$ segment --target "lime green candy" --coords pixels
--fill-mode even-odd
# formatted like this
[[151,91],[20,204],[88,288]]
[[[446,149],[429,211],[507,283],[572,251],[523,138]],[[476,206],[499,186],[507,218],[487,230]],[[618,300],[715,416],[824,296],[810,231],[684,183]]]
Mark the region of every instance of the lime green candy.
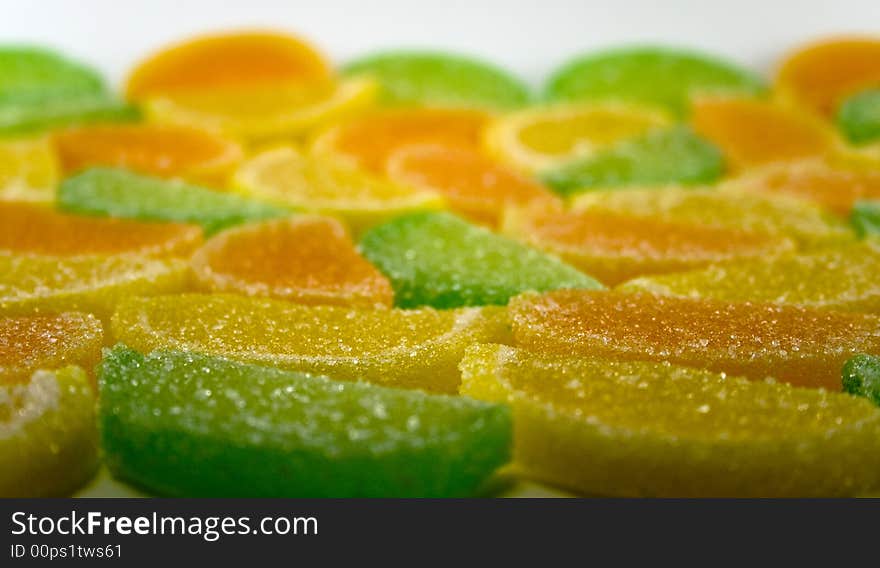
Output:
[[555,101],[615,100],[664,108],[680,118],[689,114],[691,98],[695,95],[710,93],[758,94],[764,90],[764,84],[758,76],[723,60],[697,52],[672,48],[647,46],[643,47],[627,47],[587,54],[570,61],[552,75],[546,86],[546,97]]
[[100,392],[100,422],[106,463],[114,475],[161,495],[204,497],[439,497],[471,495],[478,491],[496,468],[508,462],[512,438],[511,417],[507,406],[480,402],[468,398],[432,395],[417,391],[392,389],[361,383],[341,383],[324,378],[189,353],[158,351],[146,356],[121,345],[108,352],[98,369]]
[[15,135],[53,128],[57,128],[92,122],[109,122],[134,121],[140,118],[140,111],[136,108],[105,94],[90,94],[67,97],[59,97],[50,92],[41,94],[33,93],[11,94],[0,97],[0,135]]
[[845,363],[842,374],[843,391],[850,394],[865,397],[880,407],[880,357],[865,354],[861,354],[853,357]]
[[65,180],[59,188],[58,206],[68,212],[147,220],[183,222],[200,224],[208,235],[239,223],[290,215],[290,211],[232,194],[215,191],[177,181],[172,181],[136,174],[122,169],[104,168],[92,168]]
[[844,101],[838,110],[836,118],[839,129],[850,142],[857,145],[865,144],[880,140],[880,88],[866,90],[852,96]]
[[875,237],[880,236],[880,201],[874,200],[863,200],[855,203],[851,213],[850,220],[853,228],[859,237]]
[[671,184],[690,185],[711,183],[718,179],[724,171],[723,155],[714,145],[698,136],[686,127],[674,127],[669,129],[654,130],[634,139],[624,141],[584,159],[565,164],[560,168],[541,173],[542,180],[560,194],[567,195],[594,189],[646,186],[658,186]]
[[95,95],[105,93],[105,83],[96,71],[79,63],[70,60],[51,50],[34,47],[7,46],[0,48],[0,99],[11,95],[24,96],[31,94],[38,96],[52,95],[57,98],[91,94]]
[[465,56],[433,52],[392,51],[373,55],[349,63],[344,69],[346,75],[368,75],[374,77],[382,87],[382,102],[391,105],[426,105],[460,107],[472,107],[493,110],[501,110],[519,107],[528,103],[531,97],[528,87],[521,81],[506,71],[486,62]]
[[403,308],[430,306],[437,308],[506,304],[511,297],[525,291],[545,291],[562,288],[602,288],[597,281],[554,257],[470,224],[453,215],[445,213],[416,213],[400,217],[369,230],[360,242],[361,252],[389,278],[394,288],[396,306]]

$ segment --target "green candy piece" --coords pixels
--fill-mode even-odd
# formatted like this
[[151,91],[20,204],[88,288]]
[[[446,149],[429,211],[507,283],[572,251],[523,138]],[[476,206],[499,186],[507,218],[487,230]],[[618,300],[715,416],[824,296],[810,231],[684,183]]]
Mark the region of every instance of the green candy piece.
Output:
[[880,201],[874,200],[863,200],[855,203],[850,216],[850,222],[857,235],[862,238],[880,235]]
[[712,183],[720,177],[724,170],[723,154],[716,146],[695,134],[685,126],[651,131],[637,138],[621,142],[586,158],[566,164],[557,169],[541,173],[541,179],[560,194],[569,195],[593,189],[607,189],[631,186],[692,185]]
[[836,118],[839,129],[850,142],[857,145],[867,144],[875,141],[880,140],[880,87],[863,91],[846,99],[838,110]]
[[505,110],[523,106],[531,100],[530,90],[523,82],[508,72],[492,64],[465,56],[434,52],[391,51],[368,56],[347,64],[342,72],[347,75],[369,75],[377,79],[382,87],[382,102],[389,105],[428,105],[462,107],[471,107],[493,110]]
[[7,46],[0,48],[0,98],[12,95],[20,96],[30,94],[59,98],[83,95],[97,95],[105,92],[105,82],[96,71],[79,63],[72,61],[51,50],[35,47]]
[[755,74],[719,58],[692,51],[665,47],[635,46],[602,51],[577,57],[552,74],[546,86],[546,97],[554,101],[616,100],[664,108],[680,118],[689,115],[691,98],[698,94],[734,93],[750,95],[759,94],[765,90],[764,82]]
[[862,354],[853,357],[846,362],[843,368],[842,376],[843,390],[850,394],[867,398],[875,404],[880,405],[880,357]]
[[194,223],[201,225],[207,235],[240,223],[292,215],[290,211],[232,194],[220,192],[178,181],[172,181],[136,174],[126,170],[110,168],[92,168],[67,179],[61,184],[58,194],[58,207],[72,213],[99,215],[137,219]]
[[135,121],[140,118],[140,111],[135,107],[103,94],[59,98],[53,93],[29,93],[0,95],[0,135],[15,135],[54,128],[64,127],[91,122],[112,122]]
[[426,394],[422,391],[393,389],[362,383],[337,382],[323,377],[234,362],[192,353],[158,351],[146,356],[121,345],[107,352],[98,369],[100,393],[100,424],[106,464],[114,475],[162,495],[196,497],[432,497],[469,496],[481,489],[494,470],[509,461],[512,438],[511,416],[508,407],[465,398]]
[[526,291],[547,291],[562,288],[578,288],[597,289],[603,287],[597,281],[552,256],[470,224],[449,213],[422,213],[402,216],[368,231],[360,242],[361,252],[389,278],[394,289],[396,306],[403,308],[430,306],[437,308],[452,308],[464,306],[505,305],[511,297]]

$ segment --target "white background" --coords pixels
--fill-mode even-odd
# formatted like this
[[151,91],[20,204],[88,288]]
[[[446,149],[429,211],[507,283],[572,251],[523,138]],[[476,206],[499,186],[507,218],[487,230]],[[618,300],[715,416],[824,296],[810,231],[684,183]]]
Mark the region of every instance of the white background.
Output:
[[630,41],[673,43],[711,50],[768,73],[780,55],[792,46],[818,36],[845,32],[880,33],[880,0],[726,0],[433,0],[427,3],[414,0],[191,0],[0,0],[0,42],[46,43],[101,67],[115,83],[120,81],[131,64],[151,50],[192,33],[245,26],[283,28],[308,37],[338,62],[377,48],[402,46],[439,47],[478,54],[510,67],[535,84],[554,67],[581,50]]

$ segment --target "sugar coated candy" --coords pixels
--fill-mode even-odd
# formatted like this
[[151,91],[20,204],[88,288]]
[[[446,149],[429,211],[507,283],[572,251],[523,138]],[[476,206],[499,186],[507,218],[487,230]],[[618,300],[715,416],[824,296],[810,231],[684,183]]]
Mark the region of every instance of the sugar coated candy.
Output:
[[55,187],[58,181],[59,169],[50,141],[47,137],[37,137],[33,138],[16,138],[0,141],[0,200],[42,202],[52,202],[55,197]]
[[516,345],[538,352],[627,360],[665,361],[760,380],[770,377],[793,385],[840,390],[840,369],[847,358],[858,353],[880,354],[880,316],[774,304],[657,296],[651,294],[577,290],[558,290],[541,295],[529,294],[513,298],[508,309]]
[[851,216],[851,222],[856,233],[863,237],[880,235],[880,200],[857,201],[853,208]]
[[126,104],[107,94],[81,94],[61,97],[56,93],[50,92],[24,93],[0,95],[0,136],[24,135],[54,129],[96,122],[132,122],[140,118],[140,112],[136,107]]
[[506,321],[498,308],[439,311],[431,309],[407,310],[381,310],[326,306],[304,306],[285,301],[238,296],[181,294],[149,298],[131,298],[120,305],[112,320],[113,338],[143,352],[159,349],[172,349],[216,355],[245,362],[326,375],[338,380],[362,380],[386,386],[421,389],[434,392],[455,393],[460,379],[456,366],[466,345],[476,341],[504,341],[507,334]]
[[511,441],[510,415],[507,407],[460,397],[442,396],[359,383],[341,383],[322,377],[246,364],[190,353],[158,351],[146,356],[118,345],[100,365],[102,438],[108,466],[115,475],[163,495],[227,497],[427,497],[468,496],[479,490],[491,473],[508,460]]
[[838,110],[836,116],[837,126],[849,142],[858,145],[870,144],[880,140],[880,88],[872,88],[855,94],[843,101]]
[[427,306],[442,308],[496,304],[505,305],[510,297],[527,290],[541,291],[562,288],[600,288],[599,282],[552,256],[470,224],[453,215],[445,213],[417,213],[398,218],[368,231],[361,240],[360,247],[365,257],[376,266],[390,279],[395,291],[395,305],[404,308]]
[[843,368],[842,375],[843,390],[849,394],[865,397],[876,405],[880,406],[880,357],[863,354],[859,354],[847,361]]
[[58,98],[87,94],[99,94],[105,91],[104,81],[96,71],[78,62],[71,60],[56,52],[44,48],[4,46],[0,50],[0,98],[29,96],[38,97],[52,96]]
[[193,274],[199,286],[209,291],[230,292],[253,296],[267,296],[308,304],[331,304],[381,308],[391,306],[393,299],[392,287],[388,279],[358,253],[345,228],[337,220],[321,217],[301,216],[288,219],[266,221],[229,229],[211,238],[192,257]]
[[880,486],[880,411],[867,402],[842,394],[775,383],[753,382],[737,377],[663,363],[610,360],[534,353],[499,345],[471,346],[462,361],[462,393],[480,399],[512,405],[514,420],[514,466],[526,475],[589,495],[636,497],[817,497],[866,495]]

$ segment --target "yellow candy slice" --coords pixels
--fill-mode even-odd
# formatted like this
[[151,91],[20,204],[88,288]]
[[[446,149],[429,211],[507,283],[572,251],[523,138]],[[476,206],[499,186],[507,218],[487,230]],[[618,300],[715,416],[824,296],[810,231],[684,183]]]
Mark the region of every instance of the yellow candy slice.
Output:
[[740,378],[661,363],[622,362],[557,355],[538,355],[506,346],[486,345],[470,347],[462,362],[462,394],[484,400],[510,403],[514,413],[514,462],[527,475],[583,493],[611,496],[742,497],[772,496],[776,497],[849,496],[863,494],[880,487],[880,410],[867,401],[845,395],[769,382],[751,382]]
[[46,137],[29,139],[0,141],[0,200],[32,201],[37,202],[50,202],[54,200],[55,186],[58,180],[59,168],[50,140]]
[[55,497],[66,496],[87,481],[98,468],[98,436],[95,414],[95,396],[85,372],[80,367],[67,367],[56,371],[36,371],[27,383],[0,385],[0,497]]
[[323,306],[303,306],[282,301],[225,295],[183,295],[131,299],[121,304],[112,319],[112,332],[115,339],[141,352],[163,349],[186,350],[248,362],[326,375],[338,380],[362,380],[382,385],[447,393],[456,393],[460,380],[457,366],[466,345],[480,341],[501,341],[507,332],[502,310],[497,308],[475,308],[441,311],[430,309],[406,310],[378,310]]

